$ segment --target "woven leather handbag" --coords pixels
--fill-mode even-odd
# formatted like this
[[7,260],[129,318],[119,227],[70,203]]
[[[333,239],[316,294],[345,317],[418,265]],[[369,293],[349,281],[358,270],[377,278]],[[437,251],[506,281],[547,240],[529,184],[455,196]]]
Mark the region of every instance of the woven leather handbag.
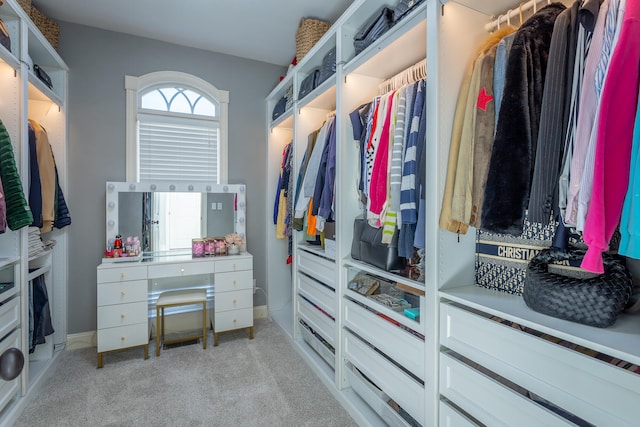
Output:
[[604,274],[596,275],[581,270],[574,276],[569,276],[564,269],[562,274],[553,271],[554,265],[579,260],[584,256],[584,250],[571,249],[566,252],[550,249],[545,249],[538,253],[528,264],[523,293],[523,297],[527,306],[533,310],[554,317],[601,328],[613,325],[619,315],[624,309],[632,293],[632,278],[622,258],[614,255],[603,253]]

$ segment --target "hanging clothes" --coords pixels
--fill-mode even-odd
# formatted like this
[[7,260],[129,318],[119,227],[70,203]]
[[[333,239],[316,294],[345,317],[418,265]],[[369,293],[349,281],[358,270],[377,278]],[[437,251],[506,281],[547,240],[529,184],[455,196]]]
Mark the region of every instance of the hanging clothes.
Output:
[[621,238],[618,253],[636,259],[640,259],[640,103],[639,103],[636,114],[630,163],[630,178],[621,216],[620,227]]
[[42,193],[39,168],[38,163],[36,143],[36,137],[34,129],[31,123],[29,121],[28,126],[29,159],[30,184],[29,187],[29,205],[31,209],[33,217],[33,222],[31,225],[38,228],[42,227]]
[[34,278],[31,282],[30,291],[32,304],[30,307],[31,316],[33,319],[33,324],[32,333],[30,337],[30,344],[29,353],[34,353],[36,345],[46,343],[46,337],[54,333],[54,329],[52,325],[49,300],[45,280],[43,275]]
[[276,199],[274,205],[274,223],[276,226],[276,239],[282,239],[286,237],[286,227],[285,220],[287,213],[286,207],[287,203],[286,198],[287,189],[289,185],[289,177],[290,171],[287,166],[290,165],[290,158],[292,154],[292,144],[290,143],[284,147],[280,170],[278,184],[276,190]]
[[316,217],[316,229],[320,232],[324,232],[324,225],[326,221],[333,222],[334,218],[333,206],[335,187],[336,165],[336,142],[337,138],[336,131],[336,121],[334,120],[329,124],[328,135],[328,140],[323,153],[315,185],[313,198],[315,202],[312,212]]
[[0,178],[0,234],[5,233],[7,225],[6,222],[6,204],[3,187],[2,185],[2,181]]
[[[294,195],[293,206],[295,207],[299,199],[302,187],[302,183],[305,175],[309,159],[313,151],[320,130],[317,130],[309,134],[307,146],[301,163],[296,183]],[[291,221],[293,229],[299,231],[303,231],[304,222],[303,215],[298,217],[294,215]]]
[[54,165],[55,176],[56,190],[56,208],[55,217],[53,225],[56,228],[61,229],[71,224],[71,219],[68,207],[61,188],[58,177],[58,173],[57,166]]
[[21,228],[29,226],[33,221],[32,213],[27,203],[16,164],[12,145],[9,134],[2,121],[0,119],[0,179],[2,182],[6,207],[6,219],[8,227],[12,230],[17,230]]
[[536,151],[540,114],[549,48],[555,19],[565,8],[563,4],[554,3],[545,7],[526,21],[516,33],[508,60],[503,100],[490,162],[485,191],[481,222],[481,229],[492,232],[520,235],[523,229],[524,217],[528,202],[534,163],[533,155]]

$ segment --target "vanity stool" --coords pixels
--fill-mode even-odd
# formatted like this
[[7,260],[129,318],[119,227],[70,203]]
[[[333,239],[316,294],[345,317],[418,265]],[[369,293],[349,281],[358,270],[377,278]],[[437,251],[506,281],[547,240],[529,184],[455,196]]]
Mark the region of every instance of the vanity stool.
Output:
[[[163,292],[158,298],[156,305],[156,356],[160,356],[160,342],[164,343],[162,344],[184,341],[192,339],[202,338],[203,342],[203,349],[206,349],[206,343],[207,323],[206,310],[207,300],[206,289],[184,289],[186,290],[169,291]],[[165,340],[164,315],[165,308],[169,307],[189,305],[202,304],[202,334],[194,336],[169,340]]]

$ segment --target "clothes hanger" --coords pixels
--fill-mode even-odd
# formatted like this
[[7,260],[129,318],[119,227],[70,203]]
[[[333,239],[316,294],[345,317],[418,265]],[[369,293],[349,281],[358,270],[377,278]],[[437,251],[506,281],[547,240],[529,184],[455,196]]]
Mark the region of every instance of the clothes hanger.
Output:
[[533,0],[533,13],[536,14],[537,12],[537,4],[538,0]]
[[[519,12],[520,26],[524,25],[523,24],[523,20],[522,7],[523,5],[522,2],[519,6]],[[535,1],[534,2],[535,4]]]
[[510,27],[511,25],[511,14],[512,10],[508,10],[506,15],[507,17],[507,23]]
[[497,28],[499,31],[500,27],[500,23],[503,15],[499,15],[497,19]]

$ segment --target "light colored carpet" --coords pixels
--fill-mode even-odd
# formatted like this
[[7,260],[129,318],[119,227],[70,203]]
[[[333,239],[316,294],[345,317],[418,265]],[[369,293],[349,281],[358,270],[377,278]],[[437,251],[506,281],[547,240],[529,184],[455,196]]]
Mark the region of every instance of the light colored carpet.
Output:
[[154,341],[150,343],[150,358],[144,361],[142,348],[106,354],[103,369],[96,369],[96,348],[67,351],[61,354],[54,367],[53,373],[37,392],[15,425],[20,427],[55,426],[316,426],[355,426],[354,422],[292,347],[289,340],[278,326],[266,319],[256,320],[255,340],[249,340],[246,330],[219,335],[219,347],[214,347],[211,331],[208,337],[208,348],[204,351],[201,344],[162,350],[160,357],[155,357]]

